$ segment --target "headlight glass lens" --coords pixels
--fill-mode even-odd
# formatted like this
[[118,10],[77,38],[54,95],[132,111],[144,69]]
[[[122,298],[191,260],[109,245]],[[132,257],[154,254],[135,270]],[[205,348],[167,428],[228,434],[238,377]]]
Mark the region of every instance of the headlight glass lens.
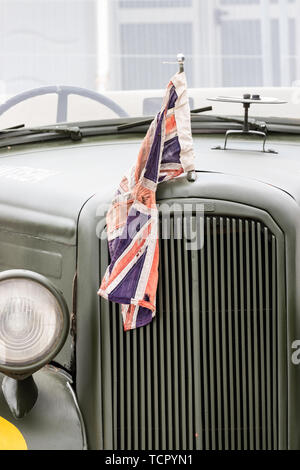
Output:
[[33,364],[38,362],[48,355],[55,347],[60,338],[63,327],[64,320],[62,311],[58,302],[54,295],[45,287],[37,282],[29,279],[9,279],[0,282],[0,364],[7,366],[23,366]]

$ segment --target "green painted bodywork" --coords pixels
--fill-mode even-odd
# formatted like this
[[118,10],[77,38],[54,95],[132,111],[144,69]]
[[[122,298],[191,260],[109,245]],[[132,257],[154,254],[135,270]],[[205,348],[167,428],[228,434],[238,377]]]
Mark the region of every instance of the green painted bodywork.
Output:
[[2,391],[11,412],[15,419],[19,419],[24,418],[33,408],[36,403],[38,396],[38,389],[36,384],[32,375],[22,380],[17,380],[6,375],[3,379],[2,384]]
[[[0,415],[17,427],[24,437],[29,450],[84,450],[86,447],[86,442],[82,418],[71,386],[72,380],[69,375],[53,367],[47,366],[35,374],[34,379],[37,385],[39,393],[37,400],[31,412],[21,419],[15,419],[12,415],[2,393],[0,393]],[[4,376],[0,373],[0,387]]]
[[[0,151],[0,270],[15,269],[30,269],[46,276],[63,292],[71,313],[73,310],[73,280],[77,270],[76,319],[76,343],[71,335],[55,361],[73,373],[78,401],[84,419],[89,448],[109,448],[103,437],[103,428],[110,419],[102,415],[101,355],[99,298],[96,294],[100,278],[99,240],[96,234],[104,228],[104,213],[122,176],[135,163],[142,137],[133,134],[126,136],[113,136],[86,138],[76,144],[65,141],[20,146]],[[286,350],[280,359],[282,374],[287,380],[281,385],[282,415],[288,417],[281,432],[287,436],[280,442],[283,448],[300,449],[300,404],[298,398],[300,390],[300,367],[291,364],[292,342],[300,338],[300,291],[298,284],[300,277],[300,156],[300,137],[287,135],[271,136],[269,146],[279,151],[278,156],[253,151],[261,145],[238,141],[233,145],[244,150],[213,151],[211,147],[222,144],[223,135],[195,135],[194,139],[198,177],[196,183],[189,183],[184,176],[160,186],[157,195],[159,201],[166,201],[191,199],[212,204],[214,214],[227,213],[223,203],[229,202],[233,214],[252,213],[261,221],[273,220],[283,234],[282,282],[285,287],[285,296],[281,305],[283,318],[282,331],[286,332]],[[63,432],[55,434],[50,415],[64,408],[68,400],[63,384],[59,380],[60,399],[55,398],[56,383],[51,374],[52,385],[44,388],[42,397],[48,405],[41,408],[36,407],[26,418],[27,432],[35,434],[34,446],[59,446],[61,442],[71,447],[82,448],[79,425],[73,404],[73,421],[69,422],[69,433],[74,432],[74,443],[68,434],[67,442],[62,438]],[[1,173],[1,167],[28,167],[48,170],[53,173],[42,181],[19,181]],[[4,399],[0,396],[0,415],[11,420]],[[46,434],[47,422],[49,419],[49,428]],[[45,431],[45,439],[40,435]]]

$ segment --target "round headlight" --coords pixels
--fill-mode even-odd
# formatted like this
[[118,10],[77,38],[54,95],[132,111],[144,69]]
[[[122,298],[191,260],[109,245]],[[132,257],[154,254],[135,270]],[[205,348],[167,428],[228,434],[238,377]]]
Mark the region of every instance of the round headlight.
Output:
[[35,273],[24,271],[7,271],[0,274],[0,370],[6,373],[24,374],[37,370],[52,359],[60,350],[65,341],[69,326],[69,317],[63,297],[47,279]]

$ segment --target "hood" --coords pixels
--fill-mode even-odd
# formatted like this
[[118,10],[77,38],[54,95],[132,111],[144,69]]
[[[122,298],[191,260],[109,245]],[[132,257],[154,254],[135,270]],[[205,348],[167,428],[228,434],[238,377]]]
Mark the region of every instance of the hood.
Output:
[[80,145],[69,147],[48,148],[44,146],[30,151],[15,150],[0,156],[0,224],[1,228],[69,244],[76,244],[76,234],[77,220],[82,207],[96,192],[103,191],[111,197],[114,188],[128,166],[135,161],[136,149],[137,145],[131,145],[127,143],[125,147],[111,143],[107,145]]
[[[83,142],[73,145],[43,145],[26,150],[17,147],[9,151],[1,152],[0,159],[0,224],[2,228],[71,244],[76,244],[76,230],[79,213],[86,202],[96,193],[101,192],[104,202],[109,202],[123,175],[135,163],[142,139],[132,137],[108,138],[103,142],[95,141]],[[211,146],[222,144],[223,136],[212,136],[194,137],[196,160],[196,168],[200,171],[221,173],[233,176],[253,179],[274,186],[288,193],[299,203],[300,199],[300,159],[298,155],[300,139],[296,137],[273,141],[270,145],[278,150],[278,155],[247,151],[250,144],[246,142],[238,143],[245,151],[233,150],[221,151],[211,150]]]
[[295,135],[293,136],[274,136],[266,142],[266,149],[271,148],[279,154],[265,153],[261,151],[254,151],[262,148],[262,142],[258,141],[254,143],[250,141],[234,141],[228,142],[228,147],[233,147],[236,149],[223,151],[217,150],[212,150],[212,148],[219,145],[223,145],[224,141],[224,136],[216,136],[204,137],[195,140],[197,160],[196,166],[199,171],[222,173],[227,175],[250,179],[254,181],[258,181],[275,187],[287,193],[300,205],[300,187],[299,183],[300,173],[300,160],[299,156],[300,146],[300,137]]

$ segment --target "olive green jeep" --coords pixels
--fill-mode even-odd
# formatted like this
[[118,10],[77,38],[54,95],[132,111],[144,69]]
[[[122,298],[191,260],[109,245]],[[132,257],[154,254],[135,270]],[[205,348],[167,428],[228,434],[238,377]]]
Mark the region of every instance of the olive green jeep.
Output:
[[[212,114],[192,114],[192,126],[196,158],[197,178],[182,177],[159,185],[157,202],[170,207],[170,238],[160,240],[160,262],[157,315],[152,324],[124,334],[119,307],[97,296],[99,285],[109,261],[108,246],[105,234],[105,212],[123,175],[136,159],[142,139],[149,124],[145,117],[133,118],[111,100],[95,94],[86,97],[97,100],[117,114],[116,118],[79,122],[66,122],[65,108],[68,94],[77,91],[58,88],[59,100],[57,124],[39,127],[17,126],[0,131],[0,427],[8,422],[18,429],[29,449],[189,450],[199,449],[300,449],[300,443],[300,288],[300,178],[300,120],[277,117],[248,121],[249,130],[269,131],[269,144],[278,153],[262,152],[261,143],[241,136],[222,151],[225,131],[243,129],[243,120]],[[172,209],[189,204],[192,223],[203,217],[203,248],[187,250],[188,237],[175,238],[174,225],[184,225],[184,213]],[[0,108],[1,115],[29,96],[13,98]],[[35,94],[54,92],[43,89]]]

